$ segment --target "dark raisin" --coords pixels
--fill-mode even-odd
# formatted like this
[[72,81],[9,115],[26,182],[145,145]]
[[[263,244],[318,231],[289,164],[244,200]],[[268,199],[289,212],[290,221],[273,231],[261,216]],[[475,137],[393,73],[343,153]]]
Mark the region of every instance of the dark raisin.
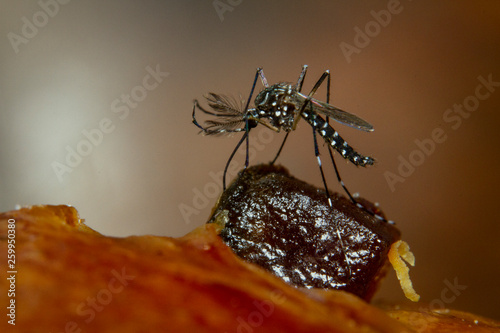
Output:
[[[385,273],[388,252],[392,243],[400,239],[400,232],[392,225],[378,219],[355,205],[348,199],[336,193],[331,194],[333,208],[329,205],[324,191],[295,178],[283,167],[271,165],[258,165],[247,169],[230,185],[220,198],[209,223],[219,221],[222,215],[225,219],[225,225],[220,234],[225,243],[239,256],[247,261],[258,265],[296,286],[310,288],[338,289],[347,291],[369,300],[377,288],[378,283]],[[373,207],[368,201],[360,199],[366,208]]]

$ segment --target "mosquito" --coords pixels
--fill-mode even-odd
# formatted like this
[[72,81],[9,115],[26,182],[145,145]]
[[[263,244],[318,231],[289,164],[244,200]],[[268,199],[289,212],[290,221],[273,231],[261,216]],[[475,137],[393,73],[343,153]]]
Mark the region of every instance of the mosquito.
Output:
[[[286,135],[276,155],[271,164],[275,163],[282,150],[290,132],[296,129],[298,121],[303,118],[311,125],[313,132],[314,148],[322,179],[330,205],[331,201],[321,162],[317,140],[316,133],[320,135],[328,145],[329,154],[336,173],[337,179],[352,202],[362,208],[347,188],[341,178],[333,156],[333,148],[345,159],[357,166],[365,167],[374,164],[374,158],[367,156],[363,156],[350,146],[329,123],[330,118],[340,123],[363,131],[370,132],[374,130],[373,126],[364,120],[353,114],[342,110],[329,104],[330,96],[330,84],[331,78],[329,70],[325,71],[316,83],[310,93],[306,95],[301,92],[308,66],[304,64],[296,84],[284,82],[269,85],[262,69],[258,67],[252,86],[249,97],[246,103],[232,99],[226,96],[213,93],[205,95],[211,111],[204,108],[195,99],[193,108],[192,121],[205,135],[219,135],[228,133],[245,132],[230,156],[225,166],[223,178],[223,189],[226,190],[226,178],[227,170],[236,152],[245,140],[247,151],[244,170],[249,166],[249,131],[260,123],[276,132],[285,131]],[[217,120],[209,120],[205,122],[206,127],[201,126],[196,119],[195,114],[197,108],[208,115],[215,116]],[[327,92],[326,103],[312,97],[324,82],[326,78]],[[248,108],[259,76],[264,87],[257,95],[254,102],[255,108]],[[378,215],[368,212],[384,221],[391,222]]]
[[[351,201],[360,208],[380,220],[393,224],[394,223],[377,214],[370,211],[357,201],[347,188],[341,178],[333,154],[333,148],[345,159],[357,166],[365,167],[374,164],[375,160],[371,157],[362,155],[349,145],[329,123],[330,118],[340,123],[363,131],[370,132],[374,130],[373,126],[357,116],[329,104],[331,76],[329,70],[325,71],[307,96],[301,92],[308,66],[304,64],[296,84],[285,82],[269,85],[262,68],[258,68],[255,75],[249,97],[245,102],[230,98],[224,95],[209,93],[205,95],[210,111],[204,108],[195,99],[192,114],[192,121],[205,135],[220,135],[230,133],[243,132],[243,135],[231,154],[225,166],[223,177],[223,189],[226,190],[226,176],[228,168],[235,154],[242,144],[246,141],[246,156],[244,170],[249,166],[249,136],[250,130],[260,124],[276,132],[285,131],[286,135],[275,157],[270,163],[274,164],[280,154],[291,131],[295,130],[300,119],[304,119],[312,127],[313,133],[314,150],[320,171],[323,184],[330,207],[332,203],[321,160],[316,136],[319,134],[327,144],[330,157],[338,181]],[[327,94],[325,103],[313,97],[316,92],[326,79]],[[199,124],[195,117],[196,109],[216,118],[205,122],[205,127]],[[259,77],[264,87],[256,96],[254,102],[254,109],[249,107]],[[340,233],[337,227],[337,235],[342,248],[344,248]],[[350,272],[349,260],[344,250],[345,259]]]

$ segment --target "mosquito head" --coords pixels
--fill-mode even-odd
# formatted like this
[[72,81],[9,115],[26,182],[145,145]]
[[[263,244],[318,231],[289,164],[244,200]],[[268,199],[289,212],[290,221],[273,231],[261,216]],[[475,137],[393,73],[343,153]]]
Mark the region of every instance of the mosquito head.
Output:
[[262,90],[255,98],[255,108],[259,119],[267,118],[272,126],[278,129],[282,129],[287,132],[291,131],[294,121],[296,111],[297,113],[296,96],[296,91],[294,85],[287,83],[278,83]]

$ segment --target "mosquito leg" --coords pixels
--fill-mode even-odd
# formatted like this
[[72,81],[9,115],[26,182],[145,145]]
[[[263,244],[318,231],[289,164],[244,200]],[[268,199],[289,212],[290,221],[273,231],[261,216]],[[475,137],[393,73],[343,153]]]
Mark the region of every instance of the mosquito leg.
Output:
[[[223,177],[223,192],[226,188],[226,176],[228,167],[236,152],[243,142],[244,140],[246,143],[246,153],[244,170],[246,170],[249,164],[249,135],[250,129],[254,127],[254,125],[250,126],[249,120],[246,115],[245,123],[244,134],[233,151],[225,167]],[[263,73],[262,68],[258,68],[255,75],[250,93],[245,106],[245,114],[248,109],[255,89],[256,83],[260,76],[263,85],[267,85],[267,81]]]
[[301,91],[303,83],[307,70],[308,66],[306,65],[305,64],[302,68],[301,75],[300,73],[299,78],[296,86],[296,90],[299,92]]
[[338,181],[342,187],[344,191],[348,196],[351,201],[355,204],[359,206],[358,202],[357,202],[351,194],[349,190],[348,190],[340,176],[333,154],[331,145],[328,145],[328,150],[331,160],[332,164],[333,164],[336,175]]
[[197,126],[199,128],[204,132],[206,131],[206,129],[200,125],[196,119],[195,114],[196,106],[199,104],[197,103],[199,102],[195,101],[193,106],[192,119],[193,124]]
[[[304,81],[308,66],[307,65],[303,65],[302,70],[299,76],[295,89],[299,92],[300,92],[302,88],[303,82]],[[275,157],[270,163],[272,165],[275,163],[281,152],[287,139],[290,132],[287,132],[279,149]]]
[[[322,179],[325,189],[330,207],[332,207],[331,197],[328,188],[324,174],[320,157],[318,143],[317,145],[316,130],[316,122],[313,118],[312,124],[313,129],[314,145],[315,153],[319,166]],[[301,115],[304,108],[305,110],[306,105],[310,103],[310,99],[314,95],[326,78],[327,80],[327,102],[329,102],[330,80],[330,74],[329,70],[326,70],[317,82],[309,94],[308,97],[301,110]],[[339,230],[338,223],[335,228],[336,230],[337,236],[345,261],[347,265],[349,276],[351,276],[352,272],[351,268],[350,261],[345,250],[344,243]],[[337,173],[337,177],[339,177],[337,170],[335,163],[334,165]],[[333,162],[333,154],[331,156]],[[329,151],[331,155],[331,152],[329,147]],[[312,109],[311,114],[312,116]]]
[[324,82],[325,78],[328,78],[327,84],[328,86],[328,81],[330,81],[330,74],[329,70],[326,70],[322,75],[315,85],[311,91],[308,96],[310,99],[315,94],[317,90],[321,85]]
[[[316,156],[321,175],[323,184],[325,189],[328,201],[329,207],[333,207],[332,201],[325,177],[320,156],[319,151],[316,135],[316,127],[312,125],[313,131],[313,136],[315,156]],[[336,231],[339,242],[345,261],[347,265],[349,277],[352,275],[350,261],[345,251],[344,243],[340,234],[339,228],[336,222]]]
[[[347,188],[342,180],[335,161],[334,158],[331,145],[328,145],[328,150],[336,175],[338,181],[349,198],[354,204],[359,205],[350,192]],[[331,76],[329,70],[328,70],[324,72],[327,73],[327,90],[326,103],[329,104],[330,102],[331,80]],[[326,121],[328,125],[329,123],[329,117],[326,117]]]
[[317,82],[309,94],[302,106],[298,114],[293,123],[292,127],[293,131],[296,127],[299,119],[305,109],[310,102],[310,100],[317,90],[321,85],[324,82],[325,78],[330,76],[330,72],[328,70],[323,73],[323,74]]
[[[350,192],[345,185],[341,177],[333,155],[332,149],[333,149],[331,145],[328,145],[328,150],[332,164],[333,164],[336,176],[338,181],[349,198],[356,206],[362,209],[371,215],[378,219],[391,224],[394,224],[394,221],[388,220],[377,214],[370,212],[353,197]],[[327,81],[327,90],[326,103],[328,104],[330,103],[331,81],[331,76],[329,71],[327,69],[328,74]],[[329,117],[326,117],[327,124],[329,124]]]
[[[341,178],[338,168],[334,159],[334,158],[331,145],[328,145],[328,150],[332,164],[333,164],[336,176],[338,181],[342,187],[344,191],[348,196],[351,201],[355,204],[359,206],[359,205],[345,185]],[[327,90],[326,103],[329,104],[330,102],[331,80],[331,76],[329,70],[328,70],[324,72],[327,73]],[[328,125],[329,123],[329,117],[326,117],[326,121]]]
[[323,169],[321,160],[319,152],[319,149],[316,136],[316,129],[317,128],[313,127],[313,132],[314,148],[315,156],[317,160],[321,175],[323,184],[326,192],[326,194],[328,201],[330,207],[332,207],[332,203],[329,190],[327,184]]
[[[305,109],[310,100],[317,90],[323,83],[326,78],[327,90],[326,103],[329,103],[330,99],[331,77],[329,70],[326,70],[317,82],[309,94],[301,109],[301,114]],[[331,145],[328,145],[328,149],[329,153],[336,175],[338,181],[349,198],[355,205],[362,208],[366,211],[364,207],[356,201],[347,188],[342,180],[331,149],[332,149]],[[322,169],[320,163],[320,167],[324,184],[326,189],[326,184]],[[313,119],[312,124],[315,129],[316,123]],[[329,124],[329,117],[326,117],[326,123]],[[372,214],[379,218],[382,218],[375,214]],[[317,143],[314,148],[317,149]],[[319,156],[319,154],[316,155]],[[326,195],[329,196],[329,194]]]
[[[299,92],[301,91],[303,83],[307,70],[308,66],[307,65],[303,65],[302,70],[299,76],[295,89]],[[281,152],[288,137],[289,133],[288,131],[285,136],[277,153],[274,158],[270,163],[272,165],[275,163]],[[297,116],[297,120],[299,117],[301,116]]]
[[278,151],[276,155],[272,161],[269,163],[272,165],[275,163],[282,150],[287,139],[290,132],[287,132]]
[[[194,100],[194,110],[197,107],[199,110],[205,113],[210,115],[219,117],[220,116],[224,116],[226,115],[214,113],[209,111],[205,109],[199,104],[198,100]],[[194,115],[194,111],[193,109],[193,113]]]
[[351,201],[352,202],[358,207],[369,214],[382,221],[386,222],[390,224],[394,224],[393,220],[388,220],[381,216],[377,214],[370,211],[365,207],[357,201],[347,188],[341,178],[336,164],[334,158],[331,145],[328,145],[328,149],[332,163],[334,167],[338,182],[339,182],[342,187],[344,191],[348,196]]
[[249,164],[249,132],[251,128],[249,127],[249,123],[248,118],[245,123],[246,144],[246,155],[245,159],[244,170],[245,170],[248,168]]
[[262,68],[258,68],[257,70],[259,75],[261,79],[261,81],[264,87],[267,88],[269,87],[269,85],[265,76]]
[[245,132],[240,140],[234,149],[229,158],[226,164],[223,175],[223,191],[225,191],[226,187],[226,176],[228,168],[236,152],[244,141],[245,141],[248,136],[249,131],[245,131]]

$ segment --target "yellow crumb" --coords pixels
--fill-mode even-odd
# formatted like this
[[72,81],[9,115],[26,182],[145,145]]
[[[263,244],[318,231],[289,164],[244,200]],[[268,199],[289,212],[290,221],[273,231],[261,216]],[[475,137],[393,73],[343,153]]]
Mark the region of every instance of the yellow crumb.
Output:
[[415,263],[415,258],[413,254],[409,249],[409,245],[405,242],[401,240],[397,241],[398,242],[393,243],[388,254],[388,258],[396,273],[397,277],[400,282],[401,287],[406,297],[412,301],[416,302],[421,298],[414,289],[411,281],[409,275],[409,269],[405,262],[405,261],[413,267]]

